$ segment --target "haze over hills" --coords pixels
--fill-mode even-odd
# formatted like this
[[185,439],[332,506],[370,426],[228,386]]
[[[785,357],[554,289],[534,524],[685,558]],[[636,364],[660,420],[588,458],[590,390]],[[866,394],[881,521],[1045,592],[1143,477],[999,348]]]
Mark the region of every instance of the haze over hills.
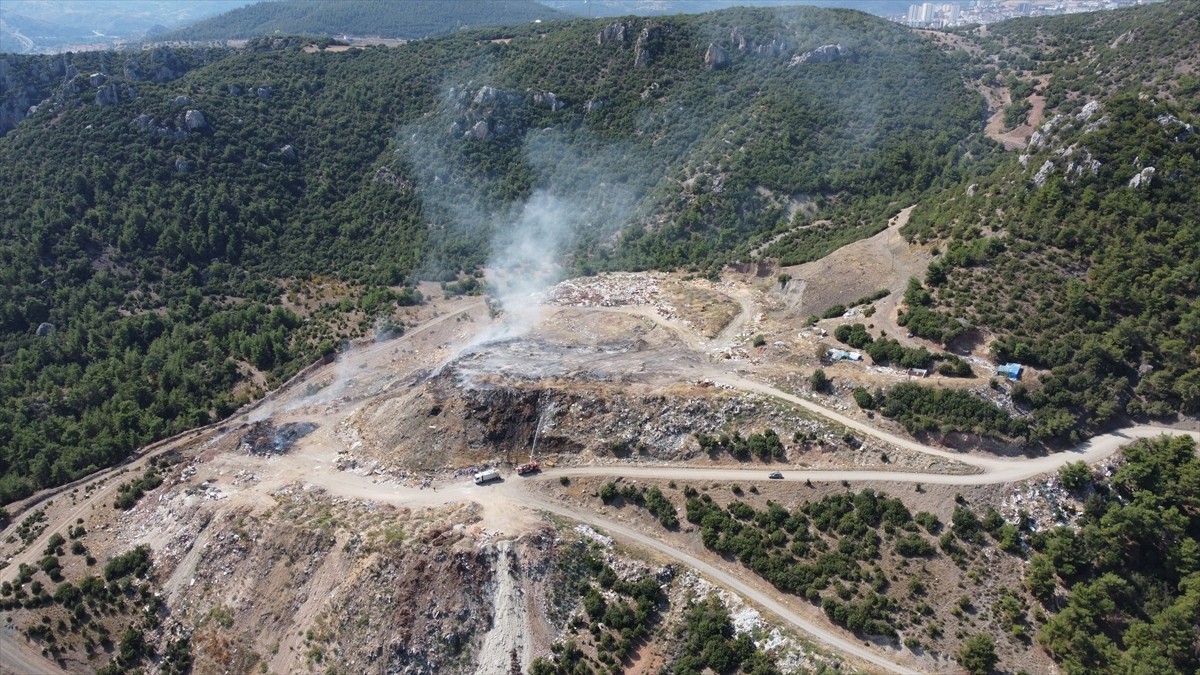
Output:
[[541,0],[541,4],[590,18],[595,17],[637,15],[645,16],[711,12],[738,7],[753,7],[774,8],[794,6],[805,6],[829,8],[849,8],[882,16],[903,14],[911,3],[907,0],[585,0]]
[[141,41],[149,36],[182,26],[247,4],[249,0],[85,0],[10,0],[0,4],[0,52],[17,53],[49,53],[98,49],[108,49]]
[[[858,11],[803,8],[731,9],[710,14],[569,20],[467,29],[394,47],[351,48],[327,38],[271,36],[244,45],[2,58],[0,104],[11,129],[0,144],[0,414],[0,522],[14,516],[0,538],[0,604],[20,631],[0,631],[0,668],[114,672],[144,666],[167,672],[362,670],[616,672],[638,666],[680,672],[819,672],[825,668],[933,672],[1194,672],[1200,667],[1196,426],[1200,402],[1200,119],[1200,1],[946,31],[914,31]],[[475,486],[469,475],[496,466],[504,481]],[[1023,368],[1018,381],[996,369],[1009,361]],[[546,475],[511,473],[536,460]]]
[[[33,358],[6,374],[18,388],[5,402],[15,411],[42,395],[41,385],[17,384],[25,366],[91,370],[104,395],[66,398],[48,416],[18,417],[6,444],[12,457],[6,485],[59,482],[88,469],[97,453],[112,461],[153,436],[225,414],[252,380],[278,381],[335,344],[346,328],[297,316],[277,301],[289,279],[332,274],[362,287],[366,323],[396,307],[391,287],[476,273],[487,262],[493,241],[535,204],[570,227],[530,234],[572,271],[693,265],[714,272],[751,238],[788,225],[789,214],[803,203],[886,208],[890,200],[908,201],[935,182],[953,183],[983,100],[962,88],[955,66],[907,29],[856,12],[797,9],[791,15],[746,9],[696,17],[515,27],[441,38],[417,47],[308,54],[303,41],[261,40],[242,51],[148,51],[72,68],[60,57],[9,59],[13,80],[65,79],[65,68],[79,72],[0,146],[5,164],[22,170],[7,173],[2,186],[12,265],[3,321],[14,359]],[[198,372],[174,361],[179,371],[157,386],[140,380],[141,368],[163,369],[146,355],[178,339],[203,351],[213,366]],[[114,413],[92,414],[108,432],[56,426],[96,406],[129,407],[138,422]],[[33,335],[40,323],[54,324],[59,335],[113,334],[115,340],[64,344]],[[235,319],[245,330],[220,329],[232,342],[208,342],[203,323]],[[110,368],[126,356],[140,360],[122,365],[128,387],[122,394]],[[201,306],[159,313],[199,291]],[[231,283],[242,300],[224,299]],[[98,250],[112,263],[93,265]],[[28,471],[39,455],[45,468]]]
[[493,0],[481,1],[409,0],[405,2],[380,2],[373,0],[343,0],[335,3],[318,0],[279,0],[242,7],[163,35],[164,41],[194,41],[238,39],[277,35],[374,36],[398,39],[417,39],[463,29],[503,25],[512,25],[571,17],[571,12],[553,9],[532,0]]

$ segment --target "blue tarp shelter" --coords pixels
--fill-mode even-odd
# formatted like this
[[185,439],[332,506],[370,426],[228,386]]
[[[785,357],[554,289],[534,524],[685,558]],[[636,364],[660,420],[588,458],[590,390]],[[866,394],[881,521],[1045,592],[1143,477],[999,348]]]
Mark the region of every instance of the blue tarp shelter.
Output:
[[1000,376],[1004,376],[1011,380],[1019,380],[1021,373],[1023,367],[1019,364],[1015,363],[1009,363],[997,367],[995,375]]

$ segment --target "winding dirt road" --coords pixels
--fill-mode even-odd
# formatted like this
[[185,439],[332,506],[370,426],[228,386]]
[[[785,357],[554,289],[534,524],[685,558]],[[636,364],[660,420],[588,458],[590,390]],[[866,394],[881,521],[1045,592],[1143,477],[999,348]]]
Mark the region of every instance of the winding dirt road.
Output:
[[[870,648],[849,633],[805,616],[760,578],[742,578],[665,541],[589,511],[558,502],[530,487],[563,477],[584,476],[751,482],[768,480],[764,468],[694,468],[683,466],[624,465],[549,469],[537,478],[504,481],[488,486],[476,486],[467,480],[437,485],[437,491],[399,485],[350,472],[336,471],[331,465],[328,448],[306,448],[293,454],[262,461],[263,481],[252,489],[261,496],[282,485],[298,481],[320,487],[334,495],[412,507],[433,506],[469,501],[482,505],[484,522],[513,534],[523,527],[532,509],[585,523],[633,545],[647,548],[691,568],[718,584],[732,590],[838,652],[873,669],[899,673],[917,672],[892,658],[905,658],[902,653]],[[744,293],[734,295],[742,310],[718,337],[708,340],[689,334],[686,328],[647,311],[622,309],[651,319],[677,333],[696,358],[682,360],[674,366],[659,366],[660,376],[693,379],[703,369],[716,384],[785,401],[850,429],[894,446],[973,466],[980,472],[966,475],[864,470],[785,471],[784,481],[901,481],[951,485],[1011,483],[1056,470],[1070,461],[1098,462],[1133,440],[1165,434],[1188,434],[1200,441],[1200,433],[1142,425],[1098,436],[1070,450],[1031,459],[973,455],[934,448],[866,424],[831,409],[726,368],[704,363],[704,348],[729,339],[757,312],[753,299]],[[308,373],[311,382],[345,370],[378,366],[404,342],[448,320],[482,308],[479,300],[456,304],[451,311],[430,320],[398,340],[360,347],[333,364]],[[0,628],[0,673],[38,674],[60,671],[16,631]],[[0,577],[10,578],[20,562],[33,562],[49,536],[93,506],[110,500],[117,481],[111,480],[59,516],[33,544],[14,557]],[[290,384],[227,421],[230,426],[289,410],[288,394],[299,389]],[[193,432],[159,445],[126,466],[134,471],[151,456],[170,447],[194,444],[226,432],[224,426]],[[58,496],[83,483],[40,495],[34,502]],[[113,470],[94,475],[91,481],[113,478]],[[393,392],[379,388],[358,401]]]

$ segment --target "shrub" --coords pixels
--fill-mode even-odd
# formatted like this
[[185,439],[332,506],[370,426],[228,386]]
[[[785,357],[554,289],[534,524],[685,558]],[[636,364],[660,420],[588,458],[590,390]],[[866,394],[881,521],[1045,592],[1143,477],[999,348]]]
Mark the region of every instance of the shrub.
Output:
[[986,675],[991,672],[998,661],[993,641],[990,635],[984,633],[980,633],[967,638],[959,652],[957,658],[958,663],[972,675]]

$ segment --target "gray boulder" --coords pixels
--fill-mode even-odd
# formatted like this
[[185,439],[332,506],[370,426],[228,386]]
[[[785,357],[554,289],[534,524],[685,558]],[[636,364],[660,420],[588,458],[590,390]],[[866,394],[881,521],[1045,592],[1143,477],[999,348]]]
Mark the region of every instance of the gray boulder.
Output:
[[89,76],[88,80],[92,87],[100,87],[106,82],[107,78],[103,73],[97,72]]
[[207,120],[201,111],[197,110],[188,110],[185,114],[184,121],[188,131],[201,129],[207,126]]
[[172,106],[179,107],[190,105],[191,101],[189,97],[183,95],[179,95],[171,99],[170,103]]
[[192,163],[190,161],[183,158],[177,158],[174,164],[176,171],[183,174],[190,173],[193,167]]
[[258,87],[255,91],[255,95],[264,100],[270,99],[272,94],[272,89],[269,87]]
[[283,146],[280,150],[281,153],[284,158],[289,161],[295,161],[297,158],[297,154],[293,146],[289,144]]
[[54,324],[46,322],[42,322],[35,330],[35,335],[39,337],[49,336],[55,332],[56,328]]

